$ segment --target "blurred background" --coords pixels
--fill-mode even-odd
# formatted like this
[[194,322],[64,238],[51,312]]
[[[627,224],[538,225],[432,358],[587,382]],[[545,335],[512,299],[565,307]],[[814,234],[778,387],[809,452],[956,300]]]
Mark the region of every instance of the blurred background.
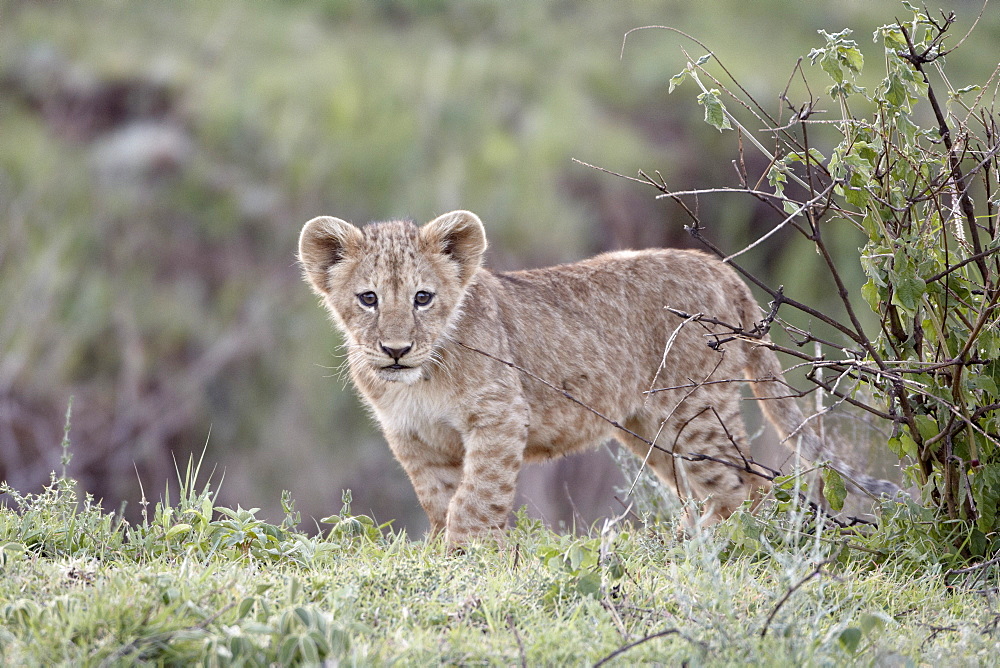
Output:
[[[421,222],[455,208],[472,209],[483,217],[491,242],[488,264],[498,270],[541,266],[618,248],[692,245],[677,206],[653,199],[656,191],[579,165],[571,157],[630,175],[658,170],[673,189],[735,185],[736,139],[705,124],[690,83],[668,97],[666,82],[702,49],[662,29],[633,32],[621,58],[622,38],[631,27],[671,25],[703,40],[758,100],[774,111],[797,58],[823,43],[816,31],[854,28],[874,82],[882,49],[870,41],[873,28],[909,13],[889,0],[621,1],[302,0],[294,2],[38,2],[2,0],[0,4],[0,477],[22,492],[38,491],[59,469],[64,415],[73,396],[71,475],[110,508],[138,517],[141,488],[154,501],[191,454],[205,450],[203,472],[221,485],[221,503],[263,508],[262,515],[280,519],[280,490],[290,490],[306,526],[340,509],[341,489],[353,489],[354,509],[420,536],[426,522],[404,475],[340,371],[339,339],[300,276],[293,257],[301,224],[315,215],[330,214],[358,222],[402,216]],[[552,524],[585,524],[620,508],[611,498],[622,479],[607,449],[526,470],[519,501]],[[788,233],[743,258],[748,267],[798,299],[836,308],[828,280],[805,242]],[[748,198],[722,194],[697,201],[708,235],[727,250],[739,249],[778,221]],[[1000,12],[988,7],[978,29],[950,64],[954,87],[985,81],[999,60]],[[845,229],[834,240],[851,286],[861,285],[857,236]],[[972,25],[981,4],[949,0],[959,17],[952,44]],[[747,152],[749,171],[759,175],[767,163]],[[817,92],[827,84],[814,72]]]

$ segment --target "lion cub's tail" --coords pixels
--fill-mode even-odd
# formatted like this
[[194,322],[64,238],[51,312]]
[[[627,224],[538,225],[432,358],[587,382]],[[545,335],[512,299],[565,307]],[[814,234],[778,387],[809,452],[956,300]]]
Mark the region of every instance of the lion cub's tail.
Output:
[[889,481],[876,478],[855,470],[844,462],[822,441],[813,423],[807,421],[794,396],[794,390],[784,382],[782,370],[778,359],[772,350],[763,346],[748,345],[748,372],[751,378],[761,382],[751,382],[752,389],[760,404],[764,414],[775,427],[786,447],[798,451],[802,457],[812,462],[828,462],[844,476],[850,489],[857,486],[876,496],[884,494],[895,498],[904,494],[897,485]]

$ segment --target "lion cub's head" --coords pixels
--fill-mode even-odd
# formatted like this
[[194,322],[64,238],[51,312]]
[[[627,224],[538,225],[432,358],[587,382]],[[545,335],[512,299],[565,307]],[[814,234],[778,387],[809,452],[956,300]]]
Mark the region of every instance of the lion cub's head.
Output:
[[306,279],[320,296],[347,338],[350,363],[368,366],[382,380],[414,383],[422,377],[421,367],[431,361],[437,344],[447,332],[457,313],[466,289],[479,269],[487,243],[481,221],[475,214],[465,211],[456,211],[441,216],[419,228],[407,220],[376,223],[360,228],[334,217],[317,217],[306,223],[300,235],[299,258]]

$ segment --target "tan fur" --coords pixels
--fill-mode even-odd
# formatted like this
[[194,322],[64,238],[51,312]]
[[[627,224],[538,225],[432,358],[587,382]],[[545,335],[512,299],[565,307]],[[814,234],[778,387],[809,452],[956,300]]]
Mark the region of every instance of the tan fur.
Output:
[[[456,210],[419,228],[404,220],[377,223],[361,228],[331,217],[313,218],[301,231],[299,256],[306,277],[346,336],[349,369],[355,384],[377,418],[392,450],[408,474],[434,531],[443,530],[452,545],[506,525],[521,462],[545,459],[618,438],[681,495],[704,500],[709,519],[727,518],[747,498],[757,498],[770,487],[765,479],[713,461],[682,461],[671,454],[697,453],[741,465],[748,450],[737,383],[711,383],[735,378],[776,379],[752,385],[783,438],[799,428],[804,418],[781,381],[781,367],[772,351],[737,339],[716,350],[707,345],[723,327],[683,321],[667,307],[750,329],[759,311],[748,289],[729,267],[703,253],[685,250],[626,251],[606,254],[576,263],[528,271],[494,273],[480,267],[487,243],[480,219],[470,212]],[[654,450],[532,378],[468,348],[479,349],[546,379],[592,408],[666,450]],[[802,455],[816,460],[826,454],[809,425],[799,431]],[[418,292],[434,295],[428,305],[416,304]],[[366,293],[375,293],[377,305],[361,304]],[[653,386],[682,389],[647,394]],[[876,491],[893,491],[866,477]]]

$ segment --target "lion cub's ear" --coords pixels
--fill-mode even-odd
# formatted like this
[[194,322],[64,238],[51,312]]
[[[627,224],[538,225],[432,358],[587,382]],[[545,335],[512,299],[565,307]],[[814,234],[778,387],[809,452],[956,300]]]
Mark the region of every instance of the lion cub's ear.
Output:
[[487,247],[484,227],[478,216],[472,212],[459,210],[442,215],[423,226],[420,230],[420,237],[425,249],[438,252],[449,256],[459,264],[460,279],[463,284],[467,283],[482,263],[482,257]]
[[298,259],[302,266],[305,278],[319,295],[325,295],[329,293],[328,276],[329,269],[349,254],[360,249],[363,239],[361,231],[352,224],[337,218],[326,216],[321,216],[308,221],[304,226],[300,234]]

